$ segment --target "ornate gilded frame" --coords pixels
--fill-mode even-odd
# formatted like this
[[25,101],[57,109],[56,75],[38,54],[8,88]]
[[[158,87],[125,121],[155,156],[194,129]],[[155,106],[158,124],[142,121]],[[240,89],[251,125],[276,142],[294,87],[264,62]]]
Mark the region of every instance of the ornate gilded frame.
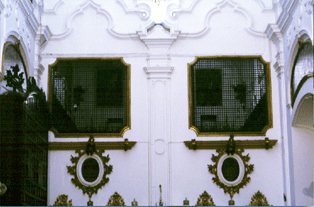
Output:
[[269,205],[268,201],[267,200],[267,199],[264,194],[263,194],[259,191],[258,191],[251,197],[251,201],[249,205],[247,206],[271,206],[273,205]]
[[71,175],[75,177],[70,180],[77,187],[83,191],[83,194],[88,194],[90,200],[93,194],[97,194],[98,190],[102,188],[104,186],[109,182],[109,178],[105,177],[111,173],[113,168],[112,165],[107,165],[107,163],[110,160],[109,155],[105,156],[103,156],[104,150],[97,150],[93,155],[89,155],[90,158],[94,155],[99,157],[102,161],[103,166],[104,170],[103,176],[99,179],[99,182],[91,186],[89,186],[81,182],[78,176],[77,167],[78,164],[80,160],[87,153],[83,150],[76,150],[76,153],[78,153],[78,156],[76,157],[71,156],[71,162],[74,164],[71,166],[67,166],[68,172]]
[[[296,64],[300,53],[304,45],[310,42],[305,42],[303,43],[299,43],[298,51],[293,63],[293,66],[291,74],[290,87],[291,105],[293,107],[297,96],[302,87],[307,80],[314,77],[314,69],[312,73],[309,73],[304,76],[303,77],[298,84],[297,88],[294,88],[295,69]],[[314,46],[312,46],[313,54],[314,57]],[[314,67],[314,65],[312,66]]]
[[[265,136],[268,129],[272,128],[273,124],[272,119],[273,121],[272,112],[272,97],[271,82],[271,78],[270,63],[263,60],[262,56],[196,56],[194,61],[190,63],[188,63],[188,88],[189,110],[189,129],[194,130],[198,137],[199,136],[229,136],[231,133],[237,136]],[[267,74],[266,80],[267,79],[266,87],[267,93],[268,118],[268,125],[265,126],[261,132],[206,132],[200,132],[198,128],[192,124],[193,122],[193,109],[192,90],[191,69],[192,66],[197,63],[199,59],[216,59],[219,58],[241,58],[245,59],[252,58],[257,58],[265,65]]]
[[[226,153],[225,149],[218,149],[215,151],[219,154],[217,156],[213,154],[211,160],[216,164],[212,165],[208,165],[208,169],[210,173],[214,175],[215,176],[211,179],[216,185],[224,190],[224,193],[228,193],[232,200],[232,198],[235,193],[239,193],[239,190],[245,186],[249,183],[251,179],[251,178],[247,176],[252,173],[254,169],[254,164],[250,164],[246,163],[250,160],[249,154],[245,155],[241,155],[244,151],[245,150],[239,148],[235,150],[235,154],[241,158],[243,162],[244,168],[244,173],[242,179],[238,181],[236,185],[227,185],[220,179],[219,175],[219,171],[218,167],[220,159],[225,155],[226,155]],[[239,175],[240,177],[240,172]]]
[[101,58],[87,57],[85,58],[57,58],[55,62],[53,64],[49,65],[48,78],[48,98],[50,113],[52,110],[52,73],[53,67],[57,65],[59,61],[66,60],[120,60],[122,64],[124,64],[127,68],[127,75],[126,86],[127,94],[126,92],[127,100],[127,113],[127,125],[118,133],[60,133],[53,127],[50,129],[54,134],[56,138],[72,138],[70,137],[85,138],[90,137],[91,134],[95,137],[123,137],[124,133],[128,130],[131,129],[131,74],[130,70],[131,66],[124,61],[123,57]]

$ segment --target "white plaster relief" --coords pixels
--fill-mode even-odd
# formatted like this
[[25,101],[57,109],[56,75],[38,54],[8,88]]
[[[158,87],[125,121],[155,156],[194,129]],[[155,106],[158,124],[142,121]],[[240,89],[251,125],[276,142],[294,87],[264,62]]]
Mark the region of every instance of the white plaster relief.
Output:
[[28,15],[27,21],[27,25],[29,29],[32,33],[33,36],[37,35],[36,34],[37,28],[39,27],[40,23],[39,23],[34,15],[30,15],[29,17]]
[[55,15],[57,10],[63,5],[65,4],[64,1],[65,0],[59,0],[54,6],[52,9],[46,9],[45,8],[44,13],[50,14],[54,14]]
[[5,8],[5,15],[3,15],[7,18],[9,18],[11,16],[13,8],[12,7],[12,2],[11,1],[7,1]]
[[313,12],[313,1],[311,0],[306,0],[304,5],[305,7],[305,9],[308,15],[311,15]]
[[155,152],[156,154],[160,155],[164,154],[166,145],[164,140],[162,139],[159,139],[155,140],[154,146]]
[[0,0],[0,15],[5,8],[5,6],[2,2],[2,0]]
[[287,48],[290,49],[292,37],[292,26],[290,26],[287,33]]
[[113,23],[111,15],[106,11],[107,10],[102,9],[100,5],[91,0],[87,0],[87,1],[77,7],[69,16],[66,21],[66,30],[61,33],[57,34],[52,34],[54,35],[50,38],[53,39],[62,39],[69,35],[72,31],[73,30],[72,25],[73,20],[80,14],[84,14],[84,9],[90,6],[91,8],[95,9],[97,13],[103,14],[109,21],[108,20],[109,24],[108,30],[111,31],[113,28]]
[[40,46],[42,46],[49,40],[52,35],[52,34],[48,26],[42,25],[38,27],[37,34],[39,37],[40,38],[39,41]]
[[[126,0],[117,0],[118,4],[119,2],[122,7],[123,5],[124,10],[127,12],[134,12],[138,14],[142,20],[148,20],[150,18],[151,14],[151,10],[148,4],[143,2],[141,3],[136,3],[136,6],[132,8],[128,7],[131,5],[127,5],[125,1]],[[134,6],[134,3],[133,4]]]
[[[80,14],[84,14],[84,9],[85,9],[90,6],[92,8],[96,10],[96,12],[103,15],[108,19],[109,25],[107,29],[107,30],[111,36],[118,38],[129,38],[138,39],[139,37],[137,33],[126,33],[126,34],[115,31],[114,28],[113,18],[109,12],[101,7],[101,5],[96,3],[92,0],[87,0],[76,8],[68,17],[66,20],[66,29],[62,32],[58,34],[54,34],[51,38],[52,39],[62,39],[66,37],[71,33],[73,29],[72,24],[75,18]],[[55,14],[55,8],[54,10],[50,12]],[[58,5],[63,4],[63,0],[62,2],[58,3]]]
[[146,77],[149,79],[170,79],[171,77],[172,72],[174,68],[169,66],[167,67],[144,67],[144,71],[146,72],[148,76]]
[[250,14],[243,8],[237,3],[231,0],[224,0],[219,3],[217,3],[215,7],[209,10],[207,14],[206,15],[205,21],[205,25],[203,29],[197,32],[193,33],[180,33],[180,37],[198,37],[202,36],[211,30],[213,28],[210,26],[212,18],[216,15],[222,13],[223,10],[228,7],[232,9],[232,13],[237,14],[245,18],[246,22],[243,26],[244,30],[253,36],[265,38],[267,36],[263,33],[265,32],[258,31],[253,28],[253,20]]
[[25,17],[26,16],[27,16],[31,14],[32,12],[32,4],[29,0],[27,1],[18,1],[19,6]]
[[22,30],[20,26],[19,14],[18,9],[19,9],[19,5],[17,1],[16,0],[14,7],[15,7],[14,11],[15,15],[15,19],[19,34],[20,36],[22,34]]
[[185,8],[182,6],[182,2],[178,3],[180,4],[174,3],[170,3],[168,7],[168,11],[169,17],[173,19],[177,19],[179,17],[180,13],[192,13],[192,11],[195,6],[199,1],[200,0],[193,0],[191,4],[190,3],[189,7]]

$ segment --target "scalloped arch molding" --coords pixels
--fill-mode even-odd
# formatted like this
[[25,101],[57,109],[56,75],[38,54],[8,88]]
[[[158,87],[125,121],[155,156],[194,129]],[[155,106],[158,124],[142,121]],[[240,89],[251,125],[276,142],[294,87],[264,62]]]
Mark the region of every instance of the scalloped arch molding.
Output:
[[[86,9],[88,8],[92,8],[98,13],[104,16],[105,16],[108,21],[108,28],[109,33],[111,33],[115,34],[116,32],[113,31],[113,19],[109,13],[104,9],[101,8],[101,5],[97,4],[92,0],[87,0],[82,4],[77,7],[69,16],[66,21],[66,29],[62,32],[58,34],[52,34],[54,35],[50,38],[53,39],[62,39],[68,36],[73,30],[73,23],[76,18],[77,17],[81,15],[79,14],[84,14]],[[56,7],[60,4],[62,4],[63,0],[59,1],[55,7]]]

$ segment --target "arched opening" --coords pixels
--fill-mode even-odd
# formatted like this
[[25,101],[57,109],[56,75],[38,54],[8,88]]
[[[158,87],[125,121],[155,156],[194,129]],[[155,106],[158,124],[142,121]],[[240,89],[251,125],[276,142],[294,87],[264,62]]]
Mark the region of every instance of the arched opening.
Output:
[[1,94],[7,91],[12,91],[11,87],[6,86],[7,84],[6,79],[5,81],[3,77],[7,75],[7,71],[12,71],[12,67],[18,66],[19,70],[18,74],[23,72],[23,76],[24,82],[22,85],[23,90],[25,91],[27,86],[27,81],[26,81],[28,77],[27,69],[18,43],[15,44],[11,42],[7,42],[4,46],[3,54],[2,59],[2,66],[1,70],[2,76],[0,81],[2,86],[1,88],[0,86],[0,94]]
[[296,112],[294,116],[292,127],[292,149],[294,168],[294,174],[295,196],[296,205],[314,205],[314,194],[313,190],[314,178],[314,156],[313,158],[314,150],[314,138],[313,115],[313,94],[307,94],[303,96],[297,107]]

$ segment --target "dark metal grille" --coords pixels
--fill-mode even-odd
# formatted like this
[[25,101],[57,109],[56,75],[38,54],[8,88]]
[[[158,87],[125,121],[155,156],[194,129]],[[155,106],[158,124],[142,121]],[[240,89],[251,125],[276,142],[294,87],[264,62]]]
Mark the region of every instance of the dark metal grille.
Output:
[[75,59],[71,60],[60,60],[52,69],[52,111],[54,126],[59,133],[119,133],[127,124],[127,66],[122,63],[121,60],[112,59],[108,60],[98,59]]
[[240,57],[230,58],[221,57],[219,58],[200,58],[190,68],[191,81],[192,113],[191,121],[193,126],[197,128],[200,132],[261,132],[268,123],[267,84],[267,74],[266,65],[261,62],[259,58],[238,58]]

